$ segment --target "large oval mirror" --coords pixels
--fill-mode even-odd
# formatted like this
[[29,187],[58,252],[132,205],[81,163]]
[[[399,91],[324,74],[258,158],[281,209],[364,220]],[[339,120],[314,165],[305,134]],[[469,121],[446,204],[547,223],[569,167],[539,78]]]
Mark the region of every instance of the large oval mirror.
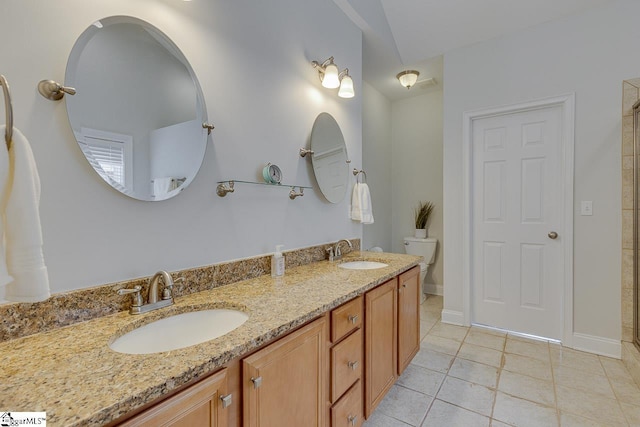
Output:
[[320,113],[316,119],[312,129],[310,147],[313,153],[311,157],[313,170],[320,190],[326,199],[332,203],[338,203],[343,200],[347,190],[349,166],[347,162],[348,158],[344,137],[336,120],[329,113]]
[[77,95],[65,97],[69,119],[78,144],[89,163],[104,181],[122,193],[139,200],[156,201],[168,199],[180,193],[195,177],[203,161],[207,142],[207,131],[201,126],[207,120],[203,95],[195,74],[188,61],[174,43],[157,28],[139,19],[123,16],[114,16],[97,21],[81,34],[71,52],[67,66],[65,85],[76,88]]

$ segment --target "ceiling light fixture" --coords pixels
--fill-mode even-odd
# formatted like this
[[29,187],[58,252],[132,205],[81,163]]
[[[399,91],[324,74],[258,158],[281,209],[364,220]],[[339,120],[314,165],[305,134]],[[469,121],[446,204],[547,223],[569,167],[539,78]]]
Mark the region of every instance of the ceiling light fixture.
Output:
[[319,77],[323,87],[331,89],[340,88],[337,95],[343,98],[353,98],[355,94],[353,80],[349,74],[348,68],[340,72],[339,71],[338,67],[334,62],[334,58],[333,56],[321,63],[317,61],[312,61],[312,66],[317,69],[319,73]]
[[406,70],[397,74],[396,78],[397,78],[402,86],[410,89],[417,81],[418,77],[420,73],[415,70]]

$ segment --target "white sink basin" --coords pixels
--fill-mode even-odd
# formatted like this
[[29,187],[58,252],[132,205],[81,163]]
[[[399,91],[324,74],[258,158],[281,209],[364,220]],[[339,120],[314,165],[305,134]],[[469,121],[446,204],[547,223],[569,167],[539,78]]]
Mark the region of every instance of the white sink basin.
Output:
[[114,340],[108,347],[117,352],[131,354],[147,354],[168,351],[183,348],[205,342],[229,333],[246,322],[249,316],[241,311],[229,309],[210,309],[179,314],[164,318],[140,327]]
[[347,262],[339,264],[338,267],[346,269],[362,270],[376,269],[386,267],[389,265],[384,263],[371,261],[353,261],[351,262]]

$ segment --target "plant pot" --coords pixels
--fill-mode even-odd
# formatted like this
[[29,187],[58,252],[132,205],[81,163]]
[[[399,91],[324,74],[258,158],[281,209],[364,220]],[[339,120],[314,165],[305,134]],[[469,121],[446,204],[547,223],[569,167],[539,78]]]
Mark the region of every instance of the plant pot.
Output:
[[417,238],[426,238],[427,236],[427,229],[415,229],[415,232],[414,237]]

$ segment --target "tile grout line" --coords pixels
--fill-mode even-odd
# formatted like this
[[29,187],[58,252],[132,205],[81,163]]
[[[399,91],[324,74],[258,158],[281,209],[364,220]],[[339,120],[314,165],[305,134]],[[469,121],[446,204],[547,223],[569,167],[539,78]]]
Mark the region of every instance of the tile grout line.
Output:
[[624,418],[627,423],[627,425],[631,425],[631,422],[627,416],[627,415],[622,406],[622,403],[618,397],[618,395],[615,390],[612,383],[612,379],[610,378],[608,373],[604,366],[600,357],[601,356],[597,356],[598,361],[600,364],[605,374],[605,376],[609,385],[620,410]]
[[547,342],[548,346],[548,351],[549,361],[551,373],[552,388],[553,388],[556,415],[558,426],[561,426],[561,415],[559,405],[558,394],[556,384],[554,367],[553,366],[553,361],[551,351],[551,347]]
[[[438,394],[440,391],[448,375],[456,356],[454,356],[450,361],[442,381],[434,394],[433,398],[428,406],[425,414],[422,418],[420,422],[418,427],[422,426],[426,420],[430,411],[433,406]],[[431,327],[421,342],[428,336],[430,332],[440,321],[441,324],[441,318]],[[459,347],[457,353],[459,351]],[[466,333],[465,336],[466,338]]]
[[[429,406],[425,415],[421,421],[420,426],[422,426],[426,420],[431,409],[436,400],[438,395],[444,384],[444,383],[449,375],[449,372],[454,362],[455,361],[465,339],[469,332],[470,328],[466,328],[468,329],[459,345],[455,355],[453,355],[446,372],[444,377]],[[461,409],[466,409],[465,407]],[[441,323],[441,320],[438,321]]]
[[491,414],[490,418],[491,422],[491,425],[493,425],[494,416],[496,401],[497,403],[497,396],[500,380],[505,363],[505,356],[507,341],[507,335],[505,334],[503,343],[502,348],[500,366],[498,372],[497,380],[496,382],[495,393],[491,410]]

